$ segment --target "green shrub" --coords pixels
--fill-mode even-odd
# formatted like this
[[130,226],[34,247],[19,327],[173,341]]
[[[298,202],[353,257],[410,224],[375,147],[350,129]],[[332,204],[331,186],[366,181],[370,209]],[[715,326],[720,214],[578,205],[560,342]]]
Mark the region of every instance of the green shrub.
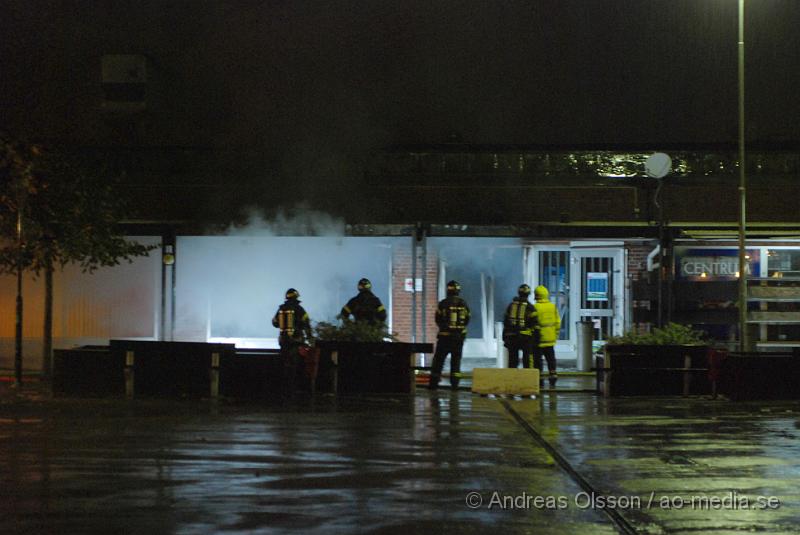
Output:
[[322,341],[337,341],[370,342],[397,341],[395,333],[389,332],[388,327],[383,323],[375,324],[363,321],[356,322],[345,318],[340,325],[327,322],[321,322],[317,323],[313,330],[313,335],[314,339]]
[[617,345],[629,344],[634,345],[702,345],[707,343],[706,336],[704,332],[694,329],[689,326],[674,323],[670,323],[662,328],[655,328],[650,333],[627,332],[620,336],[613,336],[608,339],[608,344]]

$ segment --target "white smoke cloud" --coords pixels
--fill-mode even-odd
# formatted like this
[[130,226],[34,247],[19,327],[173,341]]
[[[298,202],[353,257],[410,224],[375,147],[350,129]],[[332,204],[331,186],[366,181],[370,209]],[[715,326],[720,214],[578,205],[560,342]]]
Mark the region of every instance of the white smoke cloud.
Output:
[[307,202],[302,202],[289,209],[280,208],[272,219],[266,219],[263,212],[259,208],[251,207],[244,210],[248,221],[243,225],[230,225],[224,235],[235,236],[311,236],[340,237],[345,235],[345,221],[329,214],[312,209]]

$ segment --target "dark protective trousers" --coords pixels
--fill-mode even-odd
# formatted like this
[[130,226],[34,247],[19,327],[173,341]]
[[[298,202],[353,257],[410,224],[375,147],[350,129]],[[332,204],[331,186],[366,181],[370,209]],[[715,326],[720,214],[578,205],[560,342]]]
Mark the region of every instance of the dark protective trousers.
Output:
[[550,346],[548,347],[538,347],[534,348],[533,357],[535,367],[540,370],[540,377],[544,377],[542,365],[542,356],[546,358],[549,375],[552,377],[556,375],[556,361],[554,347]]
[[295,341],[288,339],[280,339],[280,352],[283,368],[283,377],[281,393],[282,397],[287,398],[291,398],[295,393],[297,386],[298,363],[300,360],[299,349],[301,344]]
[[445,360],[448,354],[451,354],[450,369],[450,379],[451,387],[457,388],[460,380],[460,366],[461,362],[464,338],[459,336],[443,336],[438,338],[431,369],[431,375],[430,384],[431,388],[436,388],[440,380]]
[[508,338],[507,345],[509,355],[508,368],[517,368],[519,365],[520,352],[522,357],[522,368],[528,368],[532,367],[532,360],[533,340],[531,336],[519,335],[515,335]]

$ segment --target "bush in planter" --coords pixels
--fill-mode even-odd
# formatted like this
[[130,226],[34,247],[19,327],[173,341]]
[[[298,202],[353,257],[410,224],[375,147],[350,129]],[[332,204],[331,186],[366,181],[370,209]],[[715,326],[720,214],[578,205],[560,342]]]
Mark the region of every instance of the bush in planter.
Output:
[[312,336],[314,340],[325,341],[371,342],[383,342],[388,341],[393,342],[397,341],[396,337],[396,333],[391,333],[386,325],[382,323],[375,324],[363,321],[358,322],[347,319],[343,319],[340,325],[327,322],[321,322],[317,323],[313,330]]
[[[409,372],[409,352],[403,353],[402,344],[393,345],[388,343],[397,341],[395,334],[390,332],[385,324],[374,324],[367,322],[359,322],[343,319],[340,325],[321,321],[313,328],[313,337],[320,342],[331,342],[322,345],[322,354],[320,362],[320,372],[323,376],[321,386],[339,392],[353,393],[374,392],[382,393],[391,392],[409,393],[413,385]],[[335,351],[338,355],[334,361],[332,356]]]
[[670,323],[662,328],[656,328],[652,331],[648,333],[640,333],[632,331],[626,333],[620,336],[613,336],[608,339],[607,344],[612,345],[707,345],[706,333],[687,326],[675,323]]
[[701,369],[707,367],[707,358],[706,349],[708,344],[705,333],[677,323],[671,323],[662,328],[655,328],[651,333],[640,333],[630,332],[618,337],[611,337],[605,348],[606,364],[611,364],[614,369],[612,380],[605,385],[606,391],[618,395],[672,395],[684,393],[704,394],[710,392],[710,386],[706,374],[694,372],[687,382],[687,376],[678,370],[688,365],[685,357],[689,357],[689,367]]

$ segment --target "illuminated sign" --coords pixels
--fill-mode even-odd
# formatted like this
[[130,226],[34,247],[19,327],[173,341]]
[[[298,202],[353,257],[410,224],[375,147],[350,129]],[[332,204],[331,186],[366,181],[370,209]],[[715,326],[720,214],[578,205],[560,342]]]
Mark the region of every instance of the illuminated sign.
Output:
[[[702,280],[733,280],[739,277],[738,249],[734,248],[708,249],[676,247],[675,251],[676,279],[704,281]],[[746,275],[753,275],[758,276],[760,271],[759,249],[748,249],[745,256],[746,264]]]

